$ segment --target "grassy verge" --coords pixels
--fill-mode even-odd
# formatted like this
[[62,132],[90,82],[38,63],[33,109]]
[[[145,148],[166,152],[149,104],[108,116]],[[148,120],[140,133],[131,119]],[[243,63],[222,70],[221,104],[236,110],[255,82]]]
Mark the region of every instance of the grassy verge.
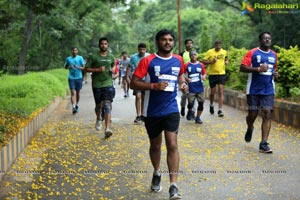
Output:
[[2,75],[0,77],[1,84],[0,87],[0,146],[3,146],[8,141],[23,127],[46,106],[57,96],[65,96],[68,86],[67,77],[68,71],[64,69],[49,70],[51,71],[29,73],[22,76]]

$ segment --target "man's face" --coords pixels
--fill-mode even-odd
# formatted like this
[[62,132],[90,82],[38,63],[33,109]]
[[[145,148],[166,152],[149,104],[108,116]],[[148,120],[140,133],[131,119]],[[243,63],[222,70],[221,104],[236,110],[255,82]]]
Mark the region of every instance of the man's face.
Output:
[[102,40],[99,44],[100,51],[102,52],[106,52],[108,48],[108,41],[104,40]]
[[272,39],[270,34],[266,33],[264,34],[263,34],[261,39],[260,40],[260,45],[263,47],[267,47],[268,49],[271,45]]
[[173,39],[172,35],[168,34],[167,35],[161,36],[157,42],[156,40],[156,43],[158,50],[166,54],[171,52],[173,50],[174,44],[174,37]]
[[191,61],[193,62],[197,61],[197,57],[198,55],[194,53],[195,54],[191,54],[190,57]]
[[145,54],[147,50],[146,48],[138,48],[138,53],[140,57],[143,57]]
[[215,46],[215,50],[218,51],[221,49],[221,43],[216,43]]
[[193,47],[193,42],[192,41],[188,41],[185,45],[187,51],[190,51]]
[[74,56],[75,57],[78,53],[78,49],[77,48],[73,48],[72,51],[72,56]]

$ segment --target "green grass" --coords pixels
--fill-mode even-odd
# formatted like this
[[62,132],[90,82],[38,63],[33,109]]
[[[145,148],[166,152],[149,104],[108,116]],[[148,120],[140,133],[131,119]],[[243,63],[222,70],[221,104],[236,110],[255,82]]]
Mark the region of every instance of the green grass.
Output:
[[42,107],[44,107],[49,104],[54,97],[59,96],[65,96],[68,86],[67,77],[68,71],[64,69],[57,69],[44,72],[36,72],[28,73],[24,75],[20,76],[12,75],[4,75],[0,76],[0,80],[2,84],[0,86],[0,111],[9,114],[15,114],[23,117],[27,117],[33,112]]

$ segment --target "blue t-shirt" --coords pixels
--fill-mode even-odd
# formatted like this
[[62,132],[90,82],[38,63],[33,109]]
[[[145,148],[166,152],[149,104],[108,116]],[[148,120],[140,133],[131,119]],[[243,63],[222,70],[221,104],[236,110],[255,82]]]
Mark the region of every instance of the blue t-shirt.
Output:
[[270,50],[267,52],[263,51],[258,48],[255,48],[248,51],[242,62],[242,64],[248,67],[252,67],[255,68],[260,67],[261,64],[267,64],[268,66],[268,71],[266,72],[253,72],[248,74],[247,89],[246,93],[248,94],[255,95],[274,95],[274,91],[275,85],[273,77],[277,64],[277,55],[274,51]]
[[184,72],[183,60],[181,56],[174,54],[168,58],[164,58],[160,57],[156,54],[151,54],[140,61],[134,73],[134,75],[140,78],[146,77],[145,82],[156,83],[163,81],[168,81],[168,87],[164,91],[150,90],[145,90],[144,109],[144,115],[148,117],[160,117],[165,116],[169,114],[178,112],[178,106],[176,98],[177,94],[177,88],[178,76]]
[[145,53],[145,55],[141,57],[138,53],[136,53],[132,55],[130,59],[129,65],[130,65],[131,72],[133,73],[138,65],[140,61],[143,57],[145,57],[149,55],[149,53]]
[[76,66],[81,67],[85,65],[85,62],[82,56],[78,55],[74,57],[72,56],[67,57],[65,62],[65,66],[70,66],[71,68],[69,70],[69,74],[68,78],[71,79],[78,79],[82,78],[82,70],[74,67]]
[[204,92],[204,89],[202,79],[202,75],[204,75],[206,74],[205,65],[199,62],[195,63],[188,62],[185,66],[186,72],[188,76],[188,78],[192,81],[188,83],[189,88],[189,92],[195,94]]

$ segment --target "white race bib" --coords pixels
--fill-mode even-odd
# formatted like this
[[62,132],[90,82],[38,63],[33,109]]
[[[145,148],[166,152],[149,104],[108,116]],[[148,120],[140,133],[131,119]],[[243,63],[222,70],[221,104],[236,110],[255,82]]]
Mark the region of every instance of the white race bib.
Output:
[[166,87],[164,91],[173,92],[175,91],[176,82],[177,80],[177,76],[162,74],[164,75],[160,75],[158,78],[158,82],[168,81],[166,82],[168,82],[168,86]]

